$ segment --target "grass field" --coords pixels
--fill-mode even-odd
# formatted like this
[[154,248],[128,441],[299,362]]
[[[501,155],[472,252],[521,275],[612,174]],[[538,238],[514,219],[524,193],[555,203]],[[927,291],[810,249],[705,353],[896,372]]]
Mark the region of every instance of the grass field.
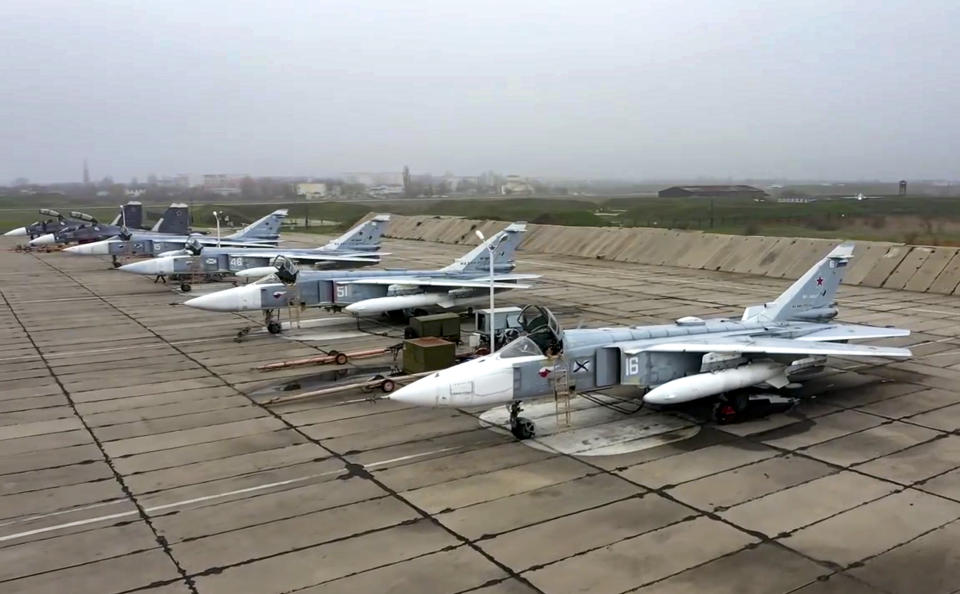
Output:
[[[847,199],[823,199],[810,203],[756,202],[750,199],[710,199],[691,198],[665,199],[646,196],[580,199],[560,198],[491,198],[346,202],[248,203],[236,202],[197,204],[191,206],[194,225],[204,227],[214,226],[213,210],[222,211],[236,223],[247,223],[276,208],[289,208],[291,218],[336,221],[339,228],[346,228],[371,211],[413,215],[447,215],[508,221],[521,220],[536,223],[582,226],[642,226],[699,230],[735,234],[863,239],[937,245],[960,245],[960,197],[878,197],[860,201]],[[62,204],[63,197],[0,197],[0,231],[37,220],[36,209],[43,205],[56,208]],[[60,212],[79,209],[108,222],[118,210],[113,205],[69,205]],[[146,205],[147,221],[153,223],[165,205]],[[325,225],[322,230],[328,232],[332,229]]]

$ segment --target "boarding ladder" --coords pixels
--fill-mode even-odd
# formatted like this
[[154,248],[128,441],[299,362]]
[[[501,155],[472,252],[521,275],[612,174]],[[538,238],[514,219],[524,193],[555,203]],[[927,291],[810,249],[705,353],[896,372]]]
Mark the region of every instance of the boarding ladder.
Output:
[[557,426],[569,427],[571,423],[571,393],[567,367],[558,360],[556,361],[551,377],[553,381],[553,385],[555,400],[555,413]]
[[292,285],[287,285],[288,290],[292,292],[292,296],[287,300],[288,318],[290,326],[292,329],[295,323],[297,329],[301,328],[301,313],[304,309],[301,300],[299,286],[295,281]]

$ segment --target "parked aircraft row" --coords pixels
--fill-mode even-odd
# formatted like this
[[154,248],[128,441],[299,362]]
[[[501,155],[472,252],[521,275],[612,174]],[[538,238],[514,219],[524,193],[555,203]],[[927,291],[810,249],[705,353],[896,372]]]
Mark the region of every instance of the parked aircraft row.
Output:
[[[747,307],[739,319],[685,317],[666,325],[563,329],[549,309],[531,305],[520,316],[524,334],[498,351],[432,374],[395,392],[389,398],[413,405],[437,407],[509,406],[511,431],[519,440],[535,436],[535,424],[520,415],[523,402],[565,390],[578,392],[617,387],[635,388],[647,405],[664,406],[720,396],[714,411],[718,423],[737,420],[756,397],[749,390],[799,387],[796,382],[824,369],[828,356],[904,359],[912,355],[908,349],[849,343],[853,341],[908,336],[906,329],[837,323],[836,293],[853,254],[853,244],[845,243],[836,247],[772,302]],[[432,308],[457,309],[484,299],[492,287],[496,291],[524,288],[540,275],[515,273],[515,254],[527,225],[514,222],[447,266],[434,270],[342,270],[380,263],[379,243],[390,215],[376,215],[331,242],[313,249],[290,249],[263,244],[278,241],[280,225],[287,212],[279,209],[224,239],[185,234],[165,235],[128,230],[121,236],[68,248],[66,252],[84,255],[148,255],[157,257],[121,266],[122,271],[145,275],[180,277],[229,274],[260,280],[189,299],[186,306],[217,312],[263,311],[265,327],[274,335],[282,330],[275,316],[283,307],[324,307],[360,316],[387,313],[419,313]]]
[[522,222],[512,224],[446,267],[435,270],[394,269],[370,271],[348,270],[379,264],[384,254],[379,251],[383,232],[390,219],[389,215],[376,215],[323,246],[309,249],[278,247],[280,225],[287,214],[287,210],[278,210],[223,238],[199,235],[130,231],[118,236],[65,248],[66,253],[87,255],[142,256],[154,257],[119,266],[121,271],[155,277],[179,279],[184,293],[192,289],[189,280],[197,278],[232,276],[257,280],[249,284],[218,291],[186,301],[185,306],[220,312],[263,311],[265,328],[272,333],[282,332],[277,316],[282,309],[290,307],[324,307],[335,310],[345,310],[357,316],[420,314],[432,309],[454,309],[484,300],[492,286],[496,292],[529,287],[519,281],[532,280],[540,275],[514,274],[516,251],[526,227]]

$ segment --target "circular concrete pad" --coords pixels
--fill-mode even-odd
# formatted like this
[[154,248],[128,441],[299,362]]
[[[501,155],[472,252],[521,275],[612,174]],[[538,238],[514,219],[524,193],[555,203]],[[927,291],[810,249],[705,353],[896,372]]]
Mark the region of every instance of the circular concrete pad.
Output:
[[[639,401],[625,400],[597,393],[574,396],[570,401],[570,424],[566,425],[564,412],[557,413],[557,407],[553,399],[537,400],[525,404],[521,415],[530,419],[536,424],[536,437],[521,442],[536,449],[580,456],[595,456],[625,454],[691,438],[699,433],[700,427],[697,423],[672,414],[641,409]],[[482,413],[479,417],[481,426],[500,432],[509,433],[509,414],[505,406],[499,406]]]

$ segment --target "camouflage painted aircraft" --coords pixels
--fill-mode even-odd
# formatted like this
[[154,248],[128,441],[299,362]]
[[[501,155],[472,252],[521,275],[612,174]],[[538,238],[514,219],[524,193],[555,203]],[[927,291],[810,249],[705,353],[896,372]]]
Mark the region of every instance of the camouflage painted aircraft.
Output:
[[[189,239],[194,238],[202,245],[209,246],[232,247],[258,245],[264,247],[275,247],[278,243],[280,226],[287,213],[287,209],[280,209],[257,220],[239,231],[221,238],[200,234],[189,234],[185,232],[173,234],[156,231],[135,231],[131,233],[129,239],[113,238],[66,248],[64,252],[80,255],[110,255],[114,257],[115,265],[119,265],[115,259],[119,256],[155,256],[160,254],[184,249]],[[187,204],[171,205],[177,208],[173,211],[176,219],[186,221],[189,217]]]
[[298,271],[291,261],[281,257],[275,260],[276,273],[250,284],[216,292],[189,300],[184,305],[212,311],[233,312],[263,310],[266,328],[273,334],[281,332],[281,324],[274,319],[274,313],[290,305],[326,307],[337,310],[343,309],[358,316],[388,313],[397,315],[411,312],[418,315],[429,308],[451,309],[486,299],[492,282],[489,274],[491,246],[495,247],[493,284],[495,290],[500,291],[528,287],[517,282],[540,277],[536,275],[511,274],[515,266],[514,254],[526,228],[526,223],[513,223],[446,267],[436,270],[387,270],[342,272],[332,271]]
[[829,356],[906,359],[912,355],[908,349],[851,344],[847,341],[908,336],[910,330],[833,322],[838,313],[834,297],[854,250],[851,243],[836,247],[773,302],[747,307],[740,319],[703,319],[688,316],[666,325],[563,330],[548,309],[529,305],[520,315],[526,333],[497,352],[444,370],[415,382],[390,395],[390,399],[422,406],[457,407],[509,405],[511,432],[521,440],[535,435],[534,423],[520,415],[522,402],[554,393],[558,385],[575,392],[620,386],[635,387],[646,404],[669,405],[720,396],[713,413],[720,423],[741,419],[750,406],[774,400],[793,401],[776,395],[752,398],[748,389],[759,386],[776,388],[797,387],[794,381],[823,370]]
[[26,236],[31,239],[52,233],[57,230],[73,225],[79,225],[83,221],[70,217],[66,217],[58,211],[46,208],[41,208],[38,213],[49,218],[38,221],[25,226],[12,229],[4,233],[5,236]]
[[121,271],[161,278],[181,279],[181,290],[188,293],[190,286],[186,279],[201,277],[220,277],[231,275],[247,278],[260,278],[274,273],[276,269],[271,264],[279,255],[301,266],[330,269],[356,268],[378,264],[383,254],[379,253],[382,233],[390,219],[389,215],[381,214],[355,227],[324,245],[314,248],[223,247],[205,246],[196,238],[190,238],[183,249],[151,259],[131,263],[119,267]]
[[[121,212],[108,224],[100,223],[96,218],[84,213],[74,212],[69,213],[79,224],[66,226],[51,233],[38,237],[30,242],[31,246],[50,244],[87,243],[115,237],[126,238],[133,232],[143,231],[143,208],[141,202],[129,202],[121,206]],[[186,210],[183,205],[171,204],[150,231],[154,232],[176,234],[188,232]]]

